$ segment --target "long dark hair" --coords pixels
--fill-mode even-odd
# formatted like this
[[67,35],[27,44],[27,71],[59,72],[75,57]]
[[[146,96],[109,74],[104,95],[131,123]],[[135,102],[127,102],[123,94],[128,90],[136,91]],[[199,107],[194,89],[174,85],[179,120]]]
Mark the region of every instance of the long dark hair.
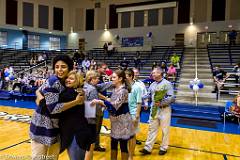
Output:
[[129,68],[125,70],[125,74],[133,78],[131,79],[134,79],[134,73],[133,69]]
[[125,71],[120,69],[118,69],[113,72],[116,73],[116,75],[120,78],[122,78],[122,83],[126,85],[125,86],[129,93],[131,92],[131,86],[126,79]]

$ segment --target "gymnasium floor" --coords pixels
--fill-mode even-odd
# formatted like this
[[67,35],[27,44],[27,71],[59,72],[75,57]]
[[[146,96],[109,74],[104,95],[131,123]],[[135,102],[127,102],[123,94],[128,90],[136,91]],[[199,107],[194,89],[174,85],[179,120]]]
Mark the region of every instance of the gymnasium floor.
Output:
[[[158,139],[154,147],[152,154],[147,156],[142,156],[138,151],[143,148],[146,139],[148,128],[148,123],[141,123],[141,132],[137,135],[137,139],[141,140],[143,142],[142,145],[137,145],[134,159],[137,160],[144,158],[144,160],[159,160],[157,159],[166,160],[240,160],[240,146],[239,144],[240,140],[239,129],[237,125],[233,126],[237,128],[236,131],[238,133],[231,134],[218,131],[207,131],[208,129],[203,130],[195,129],[191,129],[191,127],[185,128],[177,127],[173,125],[170,130],[170,146],[167,154],[163,156],[158,155],[159,148],[159,144],[161,139],[161,132],[159,132]],[[33,112],[33,109],[27,109],[32,107],[27,106],[22,108],[16,107],[4,106],[0,106],[0,160],[26,160],[30,159],[31,152],[30,147],[30,143],[28,133],[29,126],[28,122]],[[94,152],[94,160],[110,160],[110,139],[108,135],[101,135],[101,139],[102,145],[106,147],[107,151],[103,153],[101,152]],[[60,155],[60,160],[68,160],[67,154],[65,152]],[[109,120],[105,118],[103,124],[109,128]],[[26,122],[18,122],[22,120]],[[176,121],[173,118],[172,121]]]

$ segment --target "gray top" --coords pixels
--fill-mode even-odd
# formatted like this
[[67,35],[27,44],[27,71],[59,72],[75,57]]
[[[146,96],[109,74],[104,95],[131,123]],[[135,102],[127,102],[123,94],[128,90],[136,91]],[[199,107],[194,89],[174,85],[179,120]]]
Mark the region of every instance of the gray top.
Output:
[[158,82],[156,81],[152,83],[148,89],[147,95],[144,96],[144,98],[151,98],[151,109],[154,104],[154,95],[157,90],[159,90],[163,89],[163,88],[167,90],[167,92],[162,101],[161,102],[161,106],[163,107],[168,106],[175,101],[174,93],[172,84],[170,84],[172,83],[166,80],[167,79],[162,79],[162,80]]

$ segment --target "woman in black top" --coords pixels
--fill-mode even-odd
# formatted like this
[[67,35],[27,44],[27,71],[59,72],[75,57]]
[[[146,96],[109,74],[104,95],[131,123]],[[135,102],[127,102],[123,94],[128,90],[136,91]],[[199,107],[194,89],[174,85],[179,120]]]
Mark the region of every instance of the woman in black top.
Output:
[[[61,148],[60,152],[62,152],[66,149],[71,160],[84,160],[85,154],[85,152],[89,147],[91,143],[90,131],[88,125],[88,123],[84,115],[84,104],[80,105],[78,105],[61,113],[59,123],[60,132],[61,144]],[[68,77],[65,84],[66,85],[66,89],[60,95],[59,100],[62,102],[67,102],[71,101],[76,98],[76,97],[81,91],[83,95],[84,94],[82,90],[79,90],[78,86],[79,87],[82,86],[83,82],[83,77],[78,73],[74,71],[71,71],[68,75]]]

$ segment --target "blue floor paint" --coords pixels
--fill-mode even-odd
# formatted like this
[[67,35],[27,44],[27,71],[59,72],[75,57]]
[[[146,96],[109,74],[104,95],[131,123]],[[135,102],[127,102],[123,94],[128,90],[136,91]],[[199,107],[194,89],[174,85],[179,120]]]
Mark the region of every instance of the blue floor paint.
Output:
[[[217,129],[205,127],[194,126],[179,124],[176,123],[179,118],[180,117],[172,117],[171,120],[171,126],[183,128],[186,128],[200,130],[216,132],[221,132],[233,134],[240,134],[240,127],[239,125],[234,123],[226,122],[226,126],[224,130],[223,122],[219,121],[216,121],[217,125]],[[24,101],[6,100],[0,100],[0,105],[3,106],[9,106],[21,108],[35,109],[36,107],[36,105],[34,101]],[[145,111],[141,112],[141,122],[144,123],[148,123],[149,117],[149,112]],[[107,111],[105,111],[104,114],[104,118],[109,118],[109,115]]]
[[36,107],[36,105],[34,101],[29,101],[13,100],[0,100],[0,105],[5,106],[9,106],[21,108],[35,109]]

